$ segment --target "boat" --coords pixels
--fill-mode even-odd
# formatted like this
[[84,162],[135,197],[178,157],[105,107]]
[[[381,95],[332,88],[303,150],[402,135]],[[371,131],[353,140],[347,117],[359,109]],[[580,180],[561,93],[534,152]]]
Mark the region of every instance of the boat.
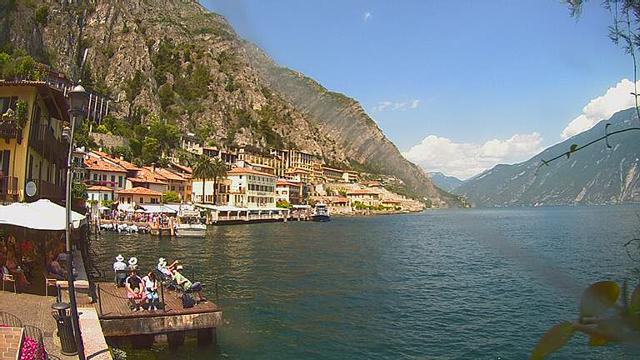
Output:
[[204,238],[206,235],[207,226],[202,223],[200,213],[196,210],[186,210],[181,208],[178,214],[177,222],[174,226],[175,232],[175,236],[180,237],[197,237]]
[[320,222],[326,222],[330,221],[330,217],[329,212],[327,205],[322,203],[319,203],[315,205],[314,210],[312,217],[311,217],[313,221]]

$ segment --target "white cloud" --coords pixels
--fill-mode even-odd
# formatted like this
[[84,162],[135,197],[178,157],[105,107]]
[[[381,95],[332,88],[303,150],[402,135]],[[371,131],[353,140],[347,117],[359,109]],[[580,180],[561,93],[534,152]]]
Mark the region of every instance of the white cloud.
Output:
[[405,111],[411,109],[417,109],[420,105],[421,101],[417,99],[413,99],[408,101],[382,101],[378,102],[378,104],[373,107],[373,110],[378,112],[385,111]]
[[506,140],[492,139],[482,144],[470,143],[457,143],[447,138],[430,135],[404,153],[405,158],[419,165],[427,171],[438,171],[464,179],[474,176],[498,164],[505,163],[514,163],[526,160],[542,150],[542,137],[538,132],[527,134],[517,134]]
[[366,22],[372,17],[372,16],[371,12],[368,11],[363,14],[363,21]]
[[635,105],[634,97],[630,94],[635,91],[633,82],[627,79],[623,79],[613,87],[608,89],[605,94],[590,101],[582,110],[583,113],[571,121],[561,133],[561,137],[563,140],[589,129],[602,120],[609,119],[615,113],[621,110],[627,109]]

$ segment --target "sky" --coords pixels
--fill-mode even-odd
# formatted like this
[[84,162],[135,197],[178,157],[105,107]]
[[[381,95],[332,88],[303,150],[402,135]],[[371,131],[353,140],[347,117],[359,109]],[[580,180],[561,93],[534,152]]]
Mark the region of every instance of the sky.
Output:
[[609,40],[607,31],[612,16],[595,1],[588,2],[580,18],[572,18],[567,7],[559,0],[474,0],[452,1],[428,0],[317,0],[205,0],[201,3],[209,9],[225,16],[241,36],[257,44],[281,65],[303,72],[331,90],[343,93],[359,101],[368,113],[405,156],[428,171],[439,171],[465,179],[501,163],[513,163],[526,160],[544,148],[585,130],[617,111],[632,106],[633,71],[631,58]]

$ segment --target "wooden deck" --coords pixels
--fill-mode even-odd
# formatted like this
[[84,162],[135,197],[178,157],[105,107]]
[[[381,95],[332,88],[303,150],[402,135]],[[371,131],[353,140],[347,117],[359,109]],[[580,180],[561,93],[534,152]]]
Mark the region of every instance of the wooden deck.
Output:
[[146,310],[134,311],[130,310],[125,288],[116,288],[113,283],[98,283],[99,289],[98,294],[99,300],[95,305],[105,336],[109,337],[138,335],[159,334],[172,332],[214,328],[218,327],[222,321],[222,311],[217,305],[209,301],[197,304],[192,308],[184,309],[178,293],[164,289],[164,301],[166,305],[164,309],[151,311]]

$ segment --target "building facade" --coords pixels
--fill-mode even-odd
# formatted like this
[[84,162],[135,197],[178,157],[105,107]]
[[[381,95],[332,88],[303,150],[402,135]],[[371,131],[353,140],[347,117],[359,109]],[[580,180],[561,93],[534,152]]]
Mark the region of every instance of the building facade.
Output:
[[252,207],[275,208],[276,204],[276,176],[271,174],[264,173],[248,168],[233,168],[227,173],[227,177],[231,182],[229,194],[229,205],[231,206],[247,208]]

